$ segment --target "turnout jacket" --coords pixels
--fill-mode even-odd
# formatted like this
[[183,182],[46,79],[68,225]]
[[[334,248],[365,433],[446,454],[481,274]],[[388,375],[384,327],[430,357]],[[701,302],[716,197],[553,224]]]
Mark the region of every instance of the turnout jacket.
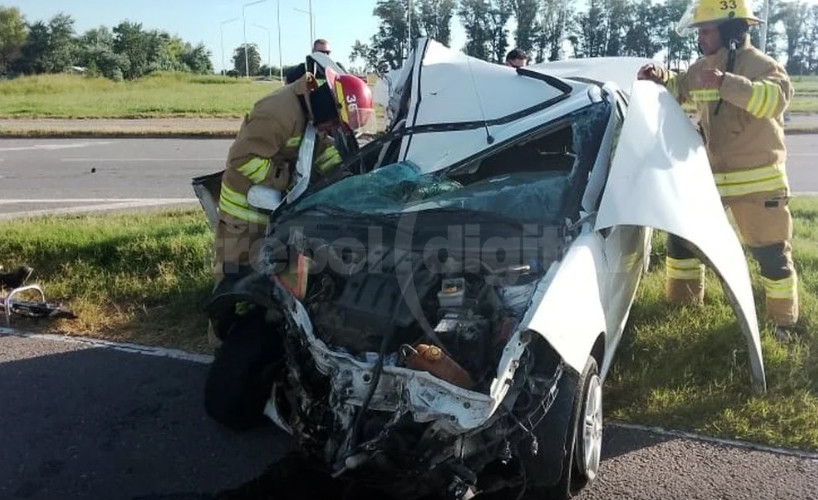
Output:
[[[728,50],[724,47],[711,56],[701,57],[685,72],[674,74],[665,70],[662,78],[667,88],[681,103],[690,102],[696,105],[711,167],[721,196],[735,196],[763,192],[788,190],[785,168],[786,152],[784,140],[783,114],[793,96],[793,89],[787,73],[779,63],[752,46],[747,38],[742,46],[737,49],[734,68],[727,73]],[[720,88],[706,89],[698,84],[701,71],[708,68],[720,69],[724,74]]]
[[[223,174],[219,206],[220,213],[248,222],[266,224],[267,216],[249,206],[247,199],[247,193],[252,185],[263,185],[285,192],[289,186],[291,171],[295,166],[302,137],[311,116],[308,94],[314,81],[312,75],[306,74],[294,82],[275,91],[257,102],[250,113],[246,115],[235,140],[229,150],[226,167]],[[340,164],[341,158],[329,139],[317,140],[312,167],[323,173]]]

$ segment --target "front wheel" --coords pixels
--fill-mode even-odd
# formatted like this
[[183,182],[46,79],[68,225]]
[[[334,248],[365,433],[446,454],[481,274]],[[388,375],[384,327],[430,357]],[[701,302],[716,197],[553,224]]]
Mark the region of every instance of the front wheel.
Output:
[[225,426],[234,430],[245,430],[261,425],[265,420],[263,409],[271,394],[273,383],[274,366],[280,355],[280,337],[273,325],[264,322],[263,315],[252,315],[238,319],[231,327],[222,344],[217,350],[206,380],[204,395],[205,409],[210,416]]
[[591,485],[597,477],[601,459],[603,420],[602,388],[597,362],[590,356],[576,385],[577,389],[572,410],[571,423],[566,436],[565,451],[560,478],[556,485],[547,488],[536,487],[527,491],[524,498],[528,500],[557,499],[561,500],[572,498],[585,488]]

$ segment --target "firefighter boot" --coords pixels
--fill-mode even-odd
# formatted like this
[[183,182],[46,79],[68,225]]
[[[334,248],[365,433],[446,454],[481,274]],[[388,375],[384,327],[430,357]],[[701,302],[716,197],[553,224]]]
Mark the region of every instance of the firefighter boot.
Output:
[[691,279],[682,279],[668,278],[666,284],[666,299],[669,304],[696,306],[703,304],[704,294],[704,285],[703,280]]

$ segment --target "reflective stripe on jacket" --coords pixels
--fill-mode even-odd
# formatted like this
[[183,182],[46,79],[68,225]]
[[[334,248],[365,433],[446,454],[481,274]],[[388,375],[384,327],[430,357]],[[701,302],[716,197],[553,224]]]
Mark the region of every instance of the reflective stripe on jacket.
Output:
[[[666,88],[682,103],[688,101],[696,104],[712,170],[717,174],[729,174],[727,178],[716,178],[720,185],[745,184],[741,194],[789,189],[784,171],[786,152],[784,141],[783,113],[794,94],[788,75],[778,62],[754,48],[748,41],[736,51],[735,67],[732,72],[726,74],[727,50],[722,48],[715,55],[700,58],[685,72],[675,74],[665,73]],[[696,88],[700,72],[707,68],[717,68],[725,73],[720,89]],[[731,177],[733,171],[775,169],[775,173],[751,179],[749,184],[742,177]]]
[[[268,216],[253,209],[247,202],[247,193],[252,185],[262,185],[284,191],[289,187],[291,172],[297,162],[302,136],[308,121],[309,106],[305,99],[306,114],[300,97],[307,94],[311,77],[308,73],[295,82],[279,89],[258,101],[244,120],[237,136],[230,148],[226,168],[222,177],[222,195],[219,205],[220,211],[243,221],[259,223],[266,222]],[[316,141],[314,166],[324,173],[340,163],[340,156],[327,138]]]

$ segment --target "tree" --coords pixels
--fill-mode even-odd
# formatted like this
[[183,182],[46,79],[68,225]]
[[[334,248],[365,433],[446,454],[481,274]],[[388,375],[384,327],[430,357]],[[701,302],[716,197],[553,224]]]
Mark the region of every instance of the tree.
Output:
[[787,59],[786,68],[789,74],[802,74],[806,71],[809,38],[808,37],[808,28],[809,8],[802,2],[799,1],[786,3],[783,7],[781,20],[783,24],[786,37],[786,53]]
[[608,17],[602,0],[590,0],[588,12],[581,16],[579,21],[580,27],[580,50],[579,54],[583,57],[598,57],[605,54],[607,46]]
[[0,74],[6,74],[19,56],[27,38],[27,30],[24,19],[21,14],[18,8],[14,7],[7,8],[0,6]]
[[68,70],[72,65],[75,55],[73,20],[70,16],[63,14],[58,14],[51,19],[48,24],[41,21],[36,22],[30,25],[27,39],[20,51],[20,56],[16,62],[15,69],[25,74],[50,73],[56,73]]
[[127,57],[123,54],[114,53],[114,35],[106,26],[88,30],[76,40],[76,63],[87,68],[86,74],[90,76],[100,75],[116,81],[122,80],[129,69],[130,63]]
[[36,74],[48,72],[47,56],[49,48],[49,30],[47,25],[40,20],[28,26],[28,34],[26,42],[21,49],[21,54],[14,64],[14,69],[25,74]]
[[511,0],[493,0],[489,13],[489,25],[490,39],[489,37],[490,51],[494,57],[494,62],[503,62],[509,46],[508,41],[508,30],[506,26],[512,14],[510,3]]
[[512,0],[511,3],[516,21],[517,25],[515,32],[515,39],[516,47],[530,55],[536,44],[540,28],[537,22],[540,0]]
[[190,43],[186,43],[180,57],[181,61],[193,73],[202,74],[213,73],[213,68],[211,58],[211,53],[202,42],[193,47]]
[[[373,35],[369,47],[373,56],[369,59],[375,69],[381,72],[399,68],[408,55],[411,48],[408,44],[409,33],[407,1],[401,0],[378,0],[372,14],[380,18],[378,31]],[[419,34],[420,30],[416,13],[412,14],[412,33]]]
[[149,35],[143,31],[141,23],[133,23],[129,21],[125,21],[113,28],[114,38],[114,51],[126,57],[129,62],[127,69],[123,71],[125,79],[134,79],[147,74],[152,46]]
[[455,4],[455,0],[420,0],[418,3],[419,8],[418,19],[421,33],[447,46],[450,44],[451,36],[451,20],[454,12]]
[[660,14],[657,17],[659,24],[665,27],[661,37],[666,41],[666,65],[671,68],[678,69],[692,60],[697,51],[697,43],[695,35],[682,35],[678,34],[675,28],[676,24],[682,17],[688,7],[689,0],[666,0],[664,4],[658,8],[657,12]]
[[620,55],[652,58],[661,50],[664,44],[660,37],[665,34],[662,24],[661,9],[653,5],[651,0],[641,0],[634,8],[634,13],[629,28],[624,36],[622,50]]
[[[261,62],[261,57],[258,48],[256,44],[242,44],[234,50],[232,59],[234,68],[237,73],[242,76],[247,75],[245,68],[249,67],[249,75],[258,75],[259,73]],[[245,64],[245,50],[247,54],[247,67]]]
[[466,34],[467,40],[465,48],[465,52],[469,55],[484,60],[489,60],[490,56],[490,50],[489,46],[491,35],[489,27],[490,19],[489,21],[491,5],[490,0],[461,0],[458,14]]
[[569,39],[569,34],[573,28],[574,12],[568,3],[561,0],[544,0],[539,15],[539,30],[536,45],[537,50],[536,61],[541,62],[547,59],[552,61],[560,59],[564,41]]
[[389,69],[385,62],[379,61],[377,54],[369,45],[363,43],[359,40],[356,40],[352,48],[349,58],[353,64],[357,64],[359,61],[363,63],[363,70],[366,72],[372,71],[383,74]]
[[605,49],[603,54],[606,56],[620,56],[622,53],[626,32],[630,31],[633,23],[631,12],[636,9],[630,5],[630,0],[604,0],[603,7],[607,13],[607,24],[605,34]]

